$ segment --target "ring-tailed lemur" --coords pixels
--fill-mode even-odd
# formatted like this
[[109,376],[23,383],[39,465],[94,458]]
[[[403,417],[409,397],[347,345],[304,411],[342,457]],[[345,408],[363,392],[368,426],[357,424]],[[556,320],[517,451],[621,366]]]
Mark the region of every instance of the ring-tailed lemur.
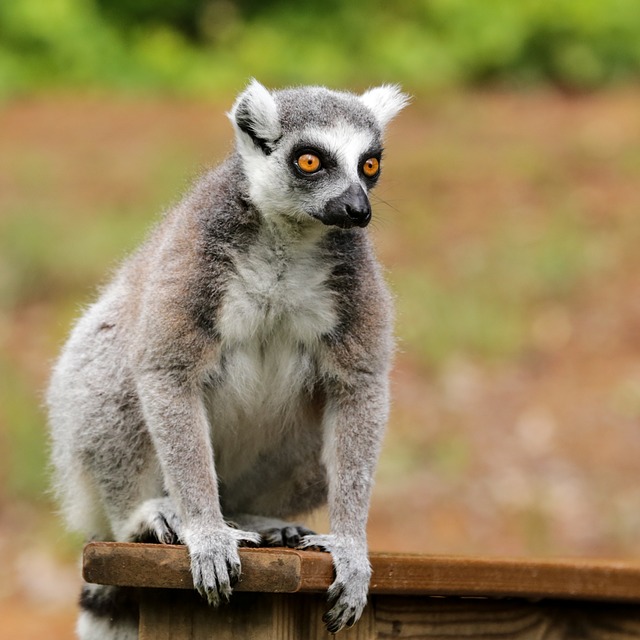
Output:
[[[236,149],[222,165],[204,176],[124,265],[76,325],[54,369],[48,395],[56,484],[69,524],[97,539],[179,541],[188,545],[195,588],[213,605],[228,599],[240,571],[238,544],[247,543],[321,548],[331,552],[337,576],[329,591],[330,608],[324,620],[332,633],[356,622],[365,606],[370,575],[365,529],[373,474],[388,413],[388,377],[393,346],[391,302],[365,229],[372,215],[368,195],[380,175],[383,128],[405,105],[408,98],[393,86],[376,87],[360,96],[313,86],[270,92],[254,80],[238,98],[229,115],[236,131]],[[81,639],[136,638],[134,605],[117,589],[85,585],[78,628]],[[312,510],[328,500],[331,534],[319,535],[284,519]]]

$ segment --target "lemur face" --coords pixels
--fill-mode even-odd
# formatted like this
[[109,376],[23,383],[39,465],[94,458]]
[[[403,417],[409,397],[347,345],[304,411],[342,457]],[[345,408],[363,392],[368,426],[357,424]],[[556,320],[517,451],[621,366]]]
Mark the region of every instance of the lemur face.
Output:
[[365,227],[372,218],[368,194],[375,185],[381,172],[383,127],[407,104],[407,98],[395,87],[385,86],[370,90],[361,96],[314,87],[308,87],[270,92],[254,80],[238,98],[230,114],[236,129],[237,144],[249,185],[249,197],[265,217],[284,215],[308,224],[319,222],[344,228]]

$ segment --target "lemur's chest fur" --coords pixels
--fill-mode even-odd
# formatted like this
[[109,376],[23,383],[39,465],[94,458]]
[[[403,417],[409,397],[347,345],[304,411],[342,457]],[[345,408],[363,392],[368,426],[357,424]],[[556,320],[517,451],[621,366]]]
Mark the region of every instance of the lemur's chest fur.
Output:
[[317,359],[321,336],[334,328],[337,318],[333,295],[326,283],[332,266],[315,240],[288,242],[282,237],[263,236],[248,250],[236,255],[233,271],[229,277],[218,316],[218,329],[221,339],[221,356],[214,375],[216,380],[208,400],[215,448],[221,476],[229,474],[237,475],[258,453],[304,421],[317,375]]
[[332,294],[326,284],[332,265],[322,250],[316,237],[292,240],[265,232],[248,251],[237,256],[234,262],[234,271],[229,278],[220,312],[218,329],[224,344],[229,347],[249,344],[258,341],[265,347],[281,334],[291,342],[311,345],[334,326],[336,318]]

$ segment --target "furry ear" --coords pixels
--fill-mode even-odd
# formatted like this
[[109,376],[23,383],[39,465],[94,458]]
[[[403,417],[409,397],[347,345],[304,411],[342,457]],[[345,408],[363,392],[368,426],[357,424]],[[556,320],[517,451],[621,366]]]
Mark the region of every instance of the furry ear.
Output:
[[265,87],[253,78],[247,88],[239,95],[228,116],[238,129],[248,135],[253,141],[258,146],[268,155],[272,150],[271,144],[281,136],[281,127],[279,122],[276,102],[271,94]]
[[410,102],[410,97],[406,94],[402,93],[398,85],[383,85],[367,90],[360,98],[361,102],[372,111],[381,129],[382,129]]

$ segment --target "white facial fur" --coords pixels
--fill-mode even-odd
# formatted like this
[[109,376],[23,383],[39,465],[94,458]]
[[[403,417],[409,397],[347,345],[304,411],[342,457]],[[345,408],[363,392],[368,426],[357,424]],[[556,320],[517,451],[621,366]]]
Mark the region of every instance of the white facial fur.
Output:
[[[266,217],[283,214],[299,218],[308,219],[311,212],[321,210],[328,201],[344,192],[351,184],[361,181],[358,171],[359,160],[365,152],[375,146],[375,138],[370,131],[357,129],[345,122],[340,122],[330,128],[307,127],[303,132],[296,134],[295,139],[283,139],[281,147],[268,157],[255,147],[244,159],[245,169],[249,178],[250,197]],[[332,171],[331,179],[316,185],[312,183],[300,185],[300,181],[292,175],[290,154],[293,147],[301,142],[311,147],[315,147],[328,151],[338,163],[338,167]]]
[[[329,200],[338,196],[354,183],[361,183],[366,193],[367,187],[358,174],[358,165],[364,153],[380,146],[380,138],[385,125],[408,103],[408,97],[396,87],[387,85],[372,89],[359,97],[343,94],[336,95],[360,101],[374,116],[376,126],[359,127],[338,117],[330,126],[319,126],[311,122],[301,129],[287,131],[279,121],[277,98],[254,80],[238,99],[229,115],[236,131],[237,145],[248,180],[250,198],[267,219],[282,214],[301,220],[310,220],[310,214],[319,213]],[[330,153],[337,162],[337,169],[332,171],[330,180],[301,182],[292,172],[291,150],[300,145],[321,148]],[[252,134],[261,140],[258,144]]]

